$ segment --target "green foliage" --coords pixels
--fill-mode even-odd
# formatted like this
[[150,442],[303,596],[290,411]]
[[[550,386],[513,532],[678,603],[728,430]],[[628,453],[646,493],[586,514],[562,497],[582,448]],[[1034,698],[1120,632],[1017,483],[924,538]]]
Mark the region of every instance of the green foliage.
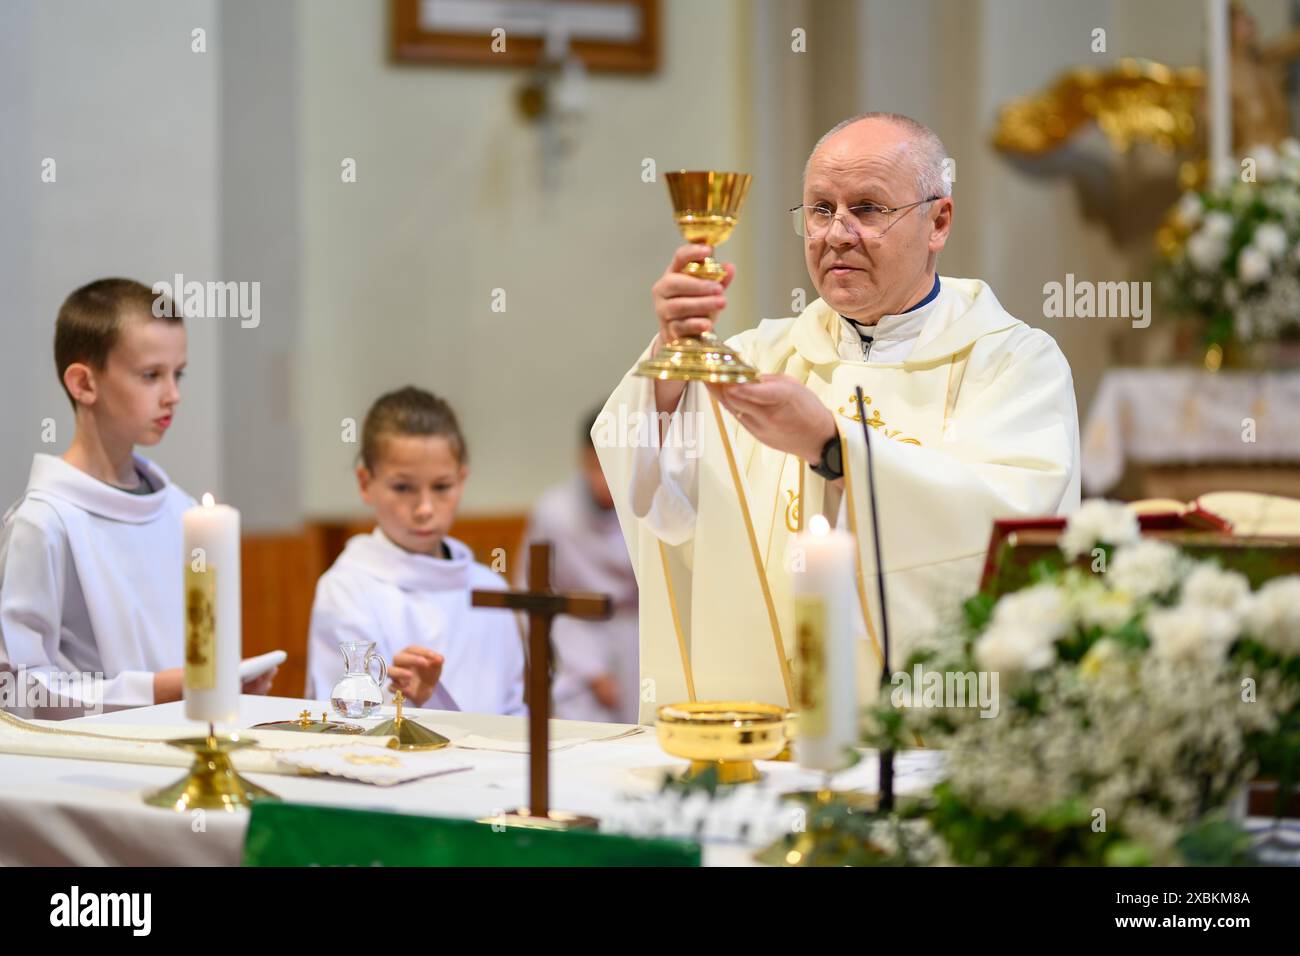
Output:
[[1093,866],[1110,865],[1111,861],[1124,861],[1119,865],[1143,865],[1149,862],[1141,848],[1116,830],[1094,831],[1092,810],[1076,799],[1045,808],[1032,818],[1013,811],[996,811],[973,806],[954,791],[945,781],[934,788],[934,801],[928,817],[936,833],[943,838],[955,863],[977,866]]
[[1252,837],[1236,823],[1222,818],[1213,818],[1205,821],[1188,830],[1178,842],[1177,849],[1186,863],[1195,866],[1234,866],[1253,865]]
[[715,766],[711,765],[696,775],[685,773],[678,775],[665,773],[660,789],[660,794],[672,794],[684,798],[700,793],[707,794],[710,799],[715,798],[721,785],[718,770]]
[[994,608],[997,602],[997,598],[993,593],[980,592],[964,602],[963,609],[964,622],[968,634],[977,635],[986,629],[991,619]]
[[798,851],[800,865],[817,867],[836,866],[900,866],[925,865],[934,862],[934,846],[918,805],[905,801],[894,814],[863,808],[859,795],[836,793],[827,801],[805,801],[807,817],[803,831],[788,834],[757,857],[762,862],[777,865],[789,862],[791,851]]

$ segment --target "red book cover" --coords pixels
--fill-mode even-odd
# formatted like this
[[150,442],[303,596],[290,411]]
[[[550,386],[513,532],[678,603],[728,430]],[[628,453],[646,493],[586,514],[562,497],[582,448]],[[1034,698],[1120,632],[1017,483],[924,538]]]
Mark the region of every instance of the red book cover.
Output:
[[[1179,531],[1219,533],[1229,535],[1233,532],[1231,522],[1193,502],[1180,508],[1168,508],[1138,514],[1139,529],[1144,533]],[[1044,516],[1040,517],[999,519],[994,521],[980,585],[984,587],[993,577],[996,570],[996,559],[1004,542],[1012,534],[1025,531],[1064,531],[1068,520],[1061,516]]]

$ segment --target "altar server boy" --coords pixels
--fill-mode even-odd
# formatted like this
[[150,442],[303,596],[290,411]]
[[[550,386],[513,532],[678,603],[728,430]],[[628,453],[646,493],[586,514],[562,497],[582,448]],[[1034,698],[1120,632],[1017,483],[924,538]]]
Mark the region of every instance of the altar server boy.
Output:
[[505,580],[475,560],[469,547],[448,535],[469,472],[467,447],[453,410],[441,399],[419,388],[407,387],[380,397],[368,412],[362,429],[360,459],[356,472],[361,497],[373,512],[378,525],[372,533],[353,537],[317,586],[309,636],[307,697],[325,700],[343,672],[340,641],[371,640],[389,665],[390,692],[398,689],[414,707],[516,715],[524,712],[522,634],[514,611],[471,607],[471,590],[507,588]]
[[[139,282],[118,278],[97,280],[69,294],[56,319],[54,350],[58,377],[75,410],[75,433],[64,455],[35,454],[25,495],[5,513],[0,533],[0,669],[26,675],[23,699],[0,704],[25,711],[34,694],[37,710],[120,708],[180,700],[183,686],[183,598],[181,514],[194,500],[169,480],[161,468],[135,453],[135,445],[158,445],[172,424],[186,361],[186,335],[181,317],[170,308],[155,309],[156,294]],[[270,678],[244,690],[266,691]]]

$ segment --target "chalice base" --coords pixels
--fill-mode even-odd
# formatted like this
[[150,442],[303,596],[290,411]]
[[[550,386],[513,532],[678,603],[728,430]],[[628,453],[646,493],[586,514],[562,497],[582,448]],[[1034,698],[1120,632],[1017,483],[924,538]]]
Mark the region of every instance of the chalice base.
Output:
[[657,379],[689,382],[694,381],[728,384],[737,384],[757,380],[758,372],[735,351],[711,331],[698,336],[686,336],[673,340],[651,358],[644,361],[637,368],[637,375]]

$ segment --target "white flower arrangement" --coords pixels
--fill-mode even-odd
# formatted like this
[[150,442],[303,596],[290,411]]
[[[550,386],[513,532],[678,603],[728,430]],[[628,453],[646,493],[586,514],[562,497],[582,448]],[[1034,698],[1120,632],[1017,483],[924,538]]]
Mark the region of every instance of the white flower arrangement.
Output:
[[1170,608],[1153,609],[1147,614],[1145,624],[1153,655],[1163,659],[1214,666],[1222,665],[1232,640],[1237,637],[1240,629],[1240,620],[1224,609],[1186,604]]
[[[1180,862],[1180,840],[1229,802],[1279,746],[1293,748],[1300,696],[1300,576],[1275,577],[1253,594],[1247,577],[1209,561],[1194,560],[1167,541],[1139,537],[1132,513],[1113,502],[1091,501],[1069,519],[1060,548],[1067,557],[1086,554],[1093,545],[1115,543],[1108,567],[1070,565],[992,603],[972,602],[967,611],[976,615],[958,652],[937,659],[952,670],[978,668],[1003,674],[1000,711],[988,720],[969,707],[907,714],[911,727],[950,754],[936,822],[980,818],[981,825],[943,831],[954,841],[988,826],[1006,826],[1009,812],[1025,829],[1025,841],[985,853],[977,844],[953,844],[956,862],[1045,862],[1026,847],[1049,846],[1047,862]],[[1116,844],[1071,843],[1066,831],[1088,827],[1087,810],[1101,807],[1121,836]],[[1256,698],[1241,693],[1246,676],[1259,688]]]
[[1122,503],[1101,499],[1092,499],[1084,502],[1078,511],[1070,517],[1059,545],[1066,557],[1071,560],[1089,553],[1100,544],[1118,546],[1136,542],[1139,537],[1139,524],[1132,510]]
[[1246,615],[1246,628],[1261,644],[1283,657],[1300,657],[1300,577],[1290,576],[1267,581],[1254,595]]
[[1010,675],[1046,669],[1056,662],[1054,642],[1041,630],[1014,624],[994,624],[980,637],[975,649],[976,660],[984,670]]
[[1235,571],[1227,571],[1207,562],[1195,565],[1182,583],[1181,597],[1184,605],[1228,612],[1234,621],[1240,622],[1251,604],[1251,591],[1249,583],[1244,575]]
[[[947,786],[966,804],[994,817],[1012,811],[1026,820],[1039,819],[1045,810],[1076,805],[1085,811],[1080,826],[1092,824],[1096,807],[1105,811],[1108,830],[1120,830],[1141,849],[1140,863],[1169,864],[1181,863],[1175,845],[1191,824],[1227,801],[1251,770],[1246,735],[1269,727],[1271,716],[1264,708],[1241,702],[1236,684],[1219,668],[1149,656],[1131,664],[1099,668],[1096,678],[1082,679],[1079,673],[1059,668],[1043,676],[1039,694],[1054,705],[1031,717],[1008,710],[995,719],[963,721],[946,743],[949,753]],[[1103,862],[1085,859],[1049,862]]]
[[1181,551],[1169,543],[1154,539],[1144,539],[1128,547],[1119,549],[1111,561],[1104,579],[1110,589],[1123,592],[1138,600],[1148,600],[1167,594],[1177,587],[1186,572],[1186,561]]
[[1300,336],[1300,311],[1296,307],[1295,285],[1300,276],[1300,142],[1288,138],[1278,150],[1260,145],[1244,151],[1254,162],[1254,181],[1230,180],[1185,193],[1172,208],[1158,237],[1163,261],[1160,287],[1164,300],[1178,312],[1207,319],[1207,340],[1222,345],[1234,338],[1244,343],[1275,341],[1281,338]]

